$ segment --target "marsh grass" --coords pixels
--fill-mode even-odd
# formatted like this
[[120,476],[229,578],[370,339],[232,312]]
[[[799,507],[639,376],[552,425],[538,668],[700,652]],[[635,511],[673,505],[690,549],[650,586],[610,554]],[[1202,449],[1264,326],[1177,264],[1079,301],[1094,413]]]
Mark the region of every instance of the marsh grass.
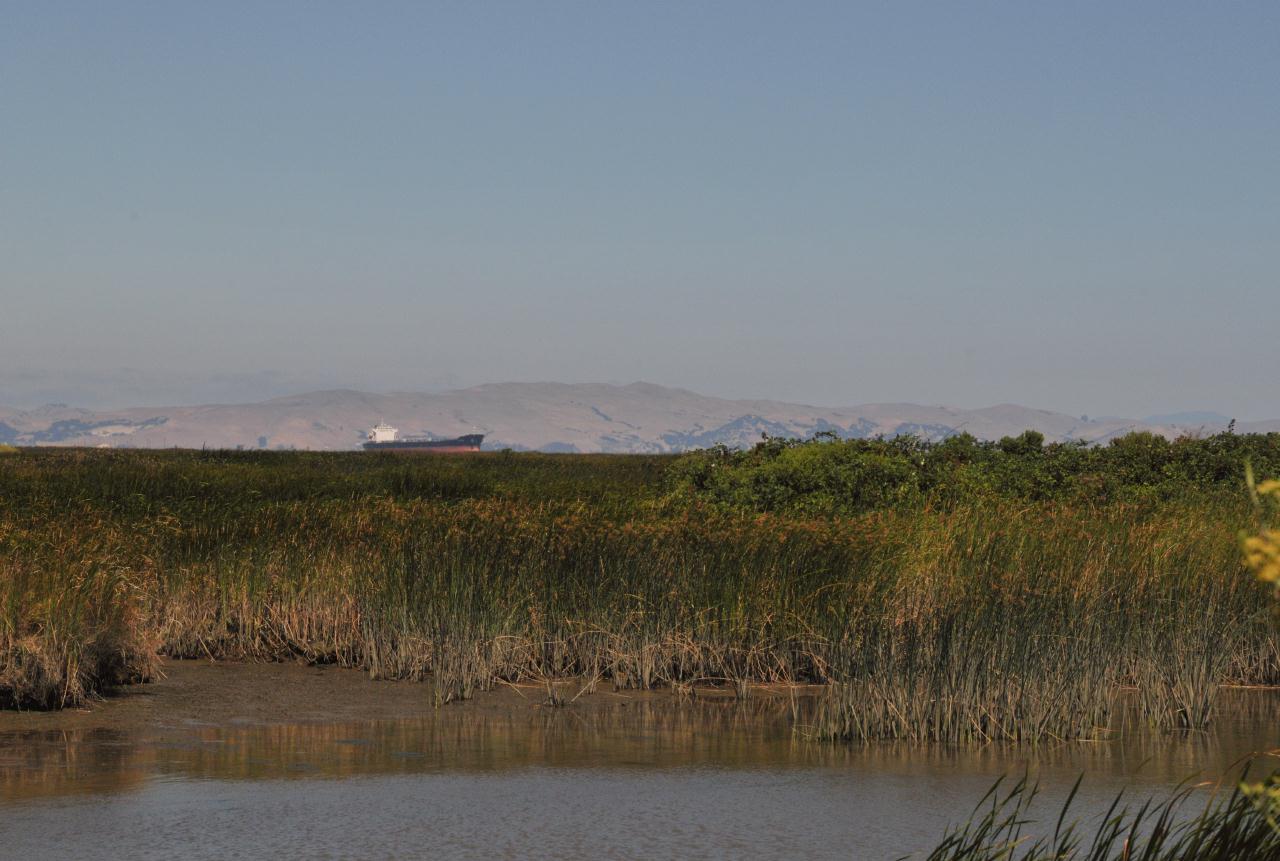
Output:
[[1136,806],[1127,806],[1119,795],[1098,822],[1082,823],[1071,818],[1071,806],[1081,783],[1077,781],[1051,830],[1038,836],[1028,832],[1035,824],[1028,810],[1039,792],[1037,786],[1025,777],[1010,784],[999,781],[980,802],[969,820],[952,829],[927,857],[927,861],[1191,861],[1266,861],[1280,858],[1280,833],[1238,787],[1224,797],[1212,797],[1205,801],[1195,787],[1184,785],[1163,801],[1147,801]]
[[833,690],[815,732],[837,740],[1093,738],[1109,730],[1118,686],[1137,687],[1147,722],[1172,728],[1203,726],[1212,716],[1214,693],[1221,682],[1264,683],[1277,679],[1275,631],[1266,625],[1266,589],[1242,577],[1235,532],[1251,516],[1247,500],[1216,493],[1173,500],[1093,503],[986,496],[884,508],[845,517],[759,512],[667,494],[671,458],[489,454],[425,459],[333,454],[27,451],[0,464],[0,608],[0,688],[11,704],[54,706],[78,703],[109,685],[149,676],[155,655],[330,663],[363,669],[376,677],[428,681],[436,703],[458,701],[501,682],[555,682],[572,676],[622,688],[724,686],[745,696],[754,683],[821,682]]
[[145,614],[145,602],[137,574],[113,558],[109,551],[91,555],[66,552],[65,545],[44,546],[41,540],[0,527],[0,661],[0,706],[50,708],[81,704],[89,696],[119,685],[148,680],[154,673],[159,640]]

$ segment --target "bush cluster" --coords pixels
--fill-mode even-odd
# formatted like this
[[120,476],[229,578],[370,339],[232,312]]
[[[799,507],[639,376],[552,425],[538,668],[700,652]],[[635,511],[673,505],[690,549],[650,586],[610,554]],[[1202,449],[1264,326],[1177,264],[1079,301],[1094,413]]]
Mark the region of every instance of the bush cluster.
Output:
[[1280,474],[1280,434],[1227,434],[1171,440],[1148,432],[1129,433],[1100,446],[1076,442],[1045,444],[1042,434],[1029,430],[1018,436],[986,442],[964,433],[936,443],[908,437],[845,440],[823,433],[810,440],[767,439],[746,452],[717,447],[687,454],[672,464],[667,473],[668,488],[675,497],[697,498],[740,509],[825,515],[849,515],[880,509],[927,504],[944,505],[984,498],[1091,503],[1161,501],[1216,493],[1243,494],[1246,462],[1261,474]]

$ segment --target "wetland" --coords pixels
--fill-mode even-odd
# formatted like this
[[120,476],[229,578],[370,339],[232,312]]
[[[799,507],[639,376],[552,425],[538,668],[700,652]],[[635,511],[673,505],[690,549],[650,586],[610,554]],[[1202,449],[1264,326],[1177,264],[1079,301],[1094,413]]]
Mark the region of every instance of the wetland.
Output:
[[[563,456],[499,452],[437,459],[358,454],[21,450],[0,458],[0,679],[0,766],[4,789],[0,840],[33,857],[196,857],[266,853],[289,857],[891,857],[928,852],[1001,775],[1031,774],[1041,791],[1029,810],[1050,823],[1082,774],[1071,818],[1098,818],[1123,787],[1135,801],[1165,797],[1185,780],[1232,788],[1246,759],[1274,748],[1280,655],[1269,590],[1243,565],[1240,540],[1263,516],[1243,480],[1247,462],[1262,475],[1280,474],[1280,434],[1168,440],[1137,433],[1106,446],[1048,445],[1031,433],[1003,440],[767,440],[751,451],[712,450],[681,456]],[[1204,828],[1271,858],[1276,845],[1253,808],[1235,803]],[[985,837],[931,858],[1000,858]],[[1189,853],[1181,844],[1158,857],[1232,857]],[[1208,792],[1200,786],[1179,820]]]

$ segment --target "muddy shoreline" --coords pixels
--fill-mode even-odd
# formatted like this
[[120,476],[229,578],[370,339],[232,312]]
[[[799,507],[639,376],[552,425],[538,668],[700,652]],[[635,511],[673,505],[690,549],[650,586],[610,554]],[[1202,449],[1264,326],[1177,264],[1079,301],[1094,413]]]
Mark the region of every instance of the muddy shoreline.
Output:
[[[364,671],[328,665],[163,659],[160,677],[149,683],[122,687],[84,707],[54,711],[0,710],[0,733],[29,730],[80,730],[188,726],[236,726],[406,720],[432,716],[440,710],[461,710],[478,714],[510,714],[550,708],[546,684],[501,685],[465,701],[436,707],[430,683],[372,680]],[[659,701],[668,702],[682,697],[668,690],[615,691],[608,682],[599,683],[593,692],[583,692],[587,679],[568,679],[557,683],[556,694],[568,703],[566,709],[594,712]],[[752,697],[787,698],[794,695],[813,695],[819,688],[810,685],[794,688],[761,686],[752,689]],[[732,688],[702,687],[685,696],[701,700],[733,700]]]

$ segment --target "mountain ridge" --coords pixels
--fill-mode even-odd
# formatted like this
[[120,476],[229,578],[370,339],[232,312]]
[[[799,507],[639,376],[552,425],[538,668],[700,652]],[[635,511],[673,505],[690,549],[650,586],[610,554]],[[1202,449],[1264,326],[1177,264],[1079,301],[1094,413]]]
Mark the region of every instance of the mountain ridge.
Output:
[[[250,403],[90,410],[59,404],[28,410],[0,407],[0,443],[154,448],[181,447],[347,450],[358,448],[368,427],[385,420],[407,434],[455,435],[478,432],[486,434],[485,448],[593,452],[667,452],[714,445],[747,446],[767,436],[807,437],[824,430],[845,437],[912,434],[936,440],[965,431],[985,440],[1037,429],[1050,441],[1102,442],[1132,430],[1147,430],[1168,437],[1225,430],[1226,418],[1206,412],[1170,413],[1167,417],[1215,418],[1215,423],[1156,422],[1116,417],[1093,419],[1009,403],[971,409],[903,403],[871,403],[845,407],[826,407],[764,399],[725,399],[645,382],[621,385],[604,383],[504,382],[439,392],[374,393],[351,389],[322,389]],[[1280,431],[1280,420],[1238,423],[1238,431]]]

